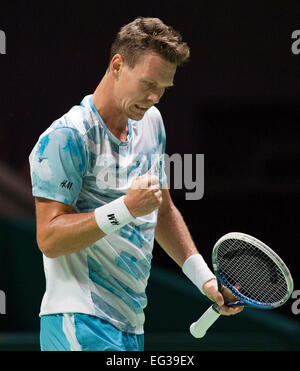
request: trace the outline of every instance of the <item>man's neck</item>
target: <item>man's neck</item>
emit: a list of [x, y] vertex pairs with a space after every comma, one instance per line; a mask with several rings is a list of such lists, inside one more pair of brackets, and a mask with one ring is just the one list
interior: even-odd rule
[[123, 141], [127, 141], [128, 129], [128, 118], [123, 113], [117, 106], [113, 93], [113, 85], [108, 74], [105, 74], [94, 92], [92, 97], [93, 103], [98, 112], [108, 128], [119, 140]]

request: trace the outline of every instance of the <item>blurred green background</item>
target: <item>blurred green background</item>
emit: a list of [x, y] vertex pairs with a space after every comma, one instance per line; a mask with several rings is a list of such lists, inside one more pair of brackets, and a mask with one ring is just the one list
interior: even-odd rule
[[[195, 339], [190, 335], [188, 330], [191, 323], [197, 319], [210, 304], [178, 269], [178, 273], [167, 269], [154, 262], [147, 291], [149, 301], [146, 310], [145, 339], [145, 350], [153, 351], [176, 350], [186, 351], [223, 350], [259, 350], [263, 351], [288, 350], [300, 350], [300, 324], [295, 320], [276, 311], [263, 311], [246, 308], [239, 316], [229, 317], [221, 317], [208, 332], [204, 339]], [[6, 314], [0, 315], [0, 350], [39, 350], [39, 319], [38, 315], [41, 299], [44, 292], [45, 282], [42, 264], [42, 256], [35, 242], [35, 223], [33, 218], [22, 218], [18, 219], [5, 217], [0, 219], [0, 276], [1, 288], [6, 294]]]

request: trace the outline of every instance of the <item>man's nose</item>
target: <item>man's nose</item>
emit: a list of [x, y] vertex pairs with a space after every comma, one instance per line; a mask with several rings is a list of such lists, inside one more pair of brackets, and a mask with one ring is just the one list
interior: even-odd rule
[[160, 97], [159, 98], [158, 94], [155, 94], [153, 93], [149, 95], [148, 99], [154, 104], [155, 104], [159, 103]]
[[149, 94], [148, 99], [155, 104], [159, 103], [159, 101], [161, 97], [163, 94], [163, 89], [156, 89], [154, 90]]

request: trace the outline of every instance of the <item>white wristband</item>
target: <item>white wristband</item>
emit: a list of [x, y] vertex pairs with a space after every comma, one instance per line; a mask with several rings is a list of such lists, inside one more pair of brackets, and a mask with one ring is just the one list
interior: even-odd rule
[[122, 227], [135, 219], [131, 214], [128, 209], [124, 201], [124, 196], [123, 196], [103, 206], [96, 208], [94, 212], [95, 218], [97, 223], [99, 227], [106, 235], [110, 235]]
[[203, 284], [209, 280], [213, 278], [217, 278], [215, 276], [209, 268], [203, 258], [200, 254], [194, 254], [189, 257], [184, 263], [182, 267], [183, 273], [198, 287], [200, 291], [204, 294], [203, 289]]

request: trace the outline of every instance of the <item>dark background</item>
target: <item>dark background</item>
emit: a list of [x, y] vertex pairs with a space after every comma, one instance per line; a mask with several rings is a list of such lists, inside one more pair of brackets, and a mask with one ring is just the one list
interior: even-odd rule
[[[299, 256], [300, 156], [299, 141], [300, 137], [299, 120], [300, 55], [294, 55], [291, 50], [293, 30], [300, 29], [299, 2], [293, 1], [277, 3], [270, 1], [241, 2], [237, 1], [145, 1], [127, 0], [78, 2], [63, 0], [36, 2], [32, 1], [0, 0], [0, 29], [6, 32], [7, 55], [0, 55], [0, 160], [8, 164], [29, 182], [28, 156], [39, 136], [52, 122], [81, 101], [85, 95], [93, 93], [104, 73], [108, 63], [110, 45], [121, 26], [140, 16], [158, 17], [181, 32], [191, 49], [191, 60], [183, 67], [179, 68], [175, 77], [175, 87], [166, 93], [158, 106], [163, 116], [167, 135], [167, 154], [205, 154], [205, 186], [203, 199], [196, 201], [185, 201], [185, 190], [171, 190], [174, 201], [180, 210], [201, 253], [209, 262], [212, 246], [221, 235], [233, 231], [241, 231], [255, 236], [271, 246], [285, 261], [290, 268], [296, 289], [300, 289]], [[155, 245], [153, 262], [178, 272], [178, 267]], [[297, 318], [291, 311], [291, 300], [280, 311], [287, 316]], [[2, 321], [6, 330], [14, 329], [13, 320]], [[32, 258], [24, 252], [24, 264]], [[14, 270], [13, 264], [8, 268]]]

